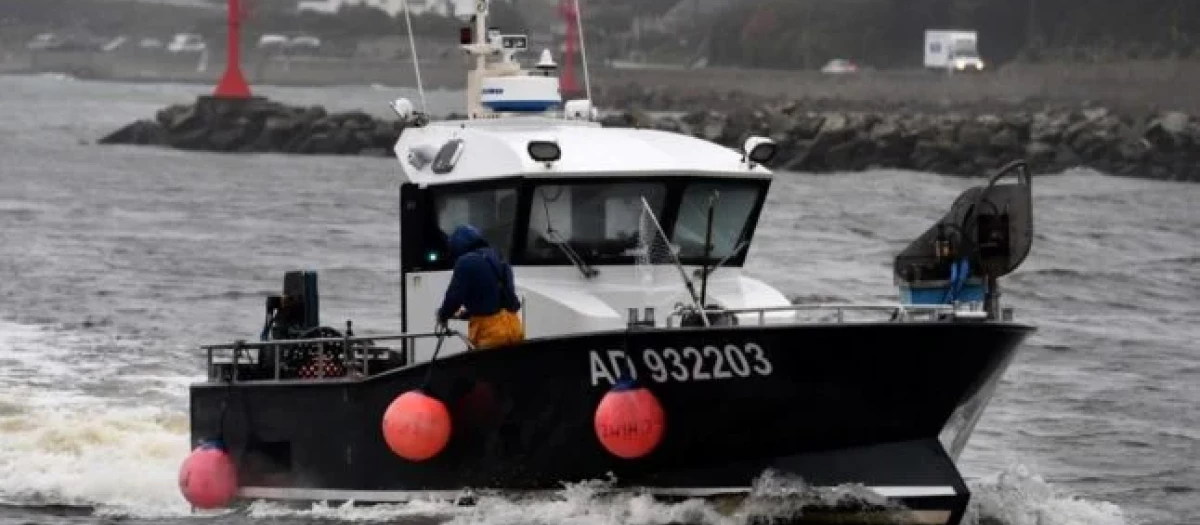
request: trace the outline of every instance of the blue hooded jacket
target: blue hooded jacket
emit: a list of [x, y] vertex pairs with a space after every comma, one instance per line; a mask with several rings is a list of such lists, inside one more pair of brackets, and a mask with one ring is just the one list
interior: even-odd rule
[[437, 313], [438, 320], [443, 322], [453, 316], [460, 306], [465, 307], [470, 316], [496, 314], [502, 307], [514, 312], [519, 311], [520, 303], [516, 295], [513, 274], [510, 266], [502, 261], [494, 249], [490, 247], [477, 230], [469, 224], [457, 227], [448, 241], [451, 256], [457, 257], [450, 282], [442, 304]]

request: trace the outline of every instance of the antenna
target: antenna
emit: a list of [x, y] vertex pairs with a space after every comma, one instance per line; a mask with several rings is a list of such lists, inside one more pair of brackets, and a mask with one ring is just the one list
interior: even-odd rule
[[[580, 49], [584, 78], [586, 96], [590, 104], [595, 108], [595, 102], [592, 97], [588, 64], [586, 52], [586, 45], [585, 41], [582, 21], [583, 17], [578, 0], [573, 0], [579, 33]], [[589, 114], [589, 121], [591, 119]]]
[[644, 286], [653, 284], [655, 273], [655, 266], [662, 265], [670, 265], [676, 268], [681, 278], [695, 310], [700, 317], [704, 326], [711, 326], [704, 308], [697, 295], [692, 281], [688, 276], [679, 260], [674, 247], [669, 239], [665, 234], [646, 198], [641, 196], [642, 211], [639, 219], [637, 272], [642, 279]]
[[421, 76], [420, 69], [411, 21], [409, 5], [407, 0], [403, 0], [404, 13], [413, 64], [419, 97], [421, 101], [422, 112], [428, 115], [429, 113]]

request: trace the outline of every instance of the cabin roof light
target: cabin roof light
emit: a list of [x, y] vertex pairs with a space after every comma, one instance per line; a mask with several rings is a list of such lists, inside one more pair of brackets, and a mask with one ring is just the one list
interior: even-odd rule
[[573, 120], [586, 120], [590, 121], [595, 119], [598, 115], [597, 110], [592, 105], [590, 99], [574, 99], [565, 102], [563, 112], [565, 118]]
[[413, 104], [406, 98], [398, 98], [391, 102], [390, 105], [393, 110], [402, 121], [407, 121], [414, 111]]
[[527, 148], [527, 152], [532, 159], [538, 162], [553, 162], [561, 159], [561, 150], [558, 144], [552, 141], [529, 141]]
[[779, 148], [777, 144], [769, 138], [757, 136], [751, 136], [745, 142], [743, 148], [744, 157], [743, 161], [749, 163], [751, 168], [756, 164], [764, 164], [772, 160], [778, 152]]
[[454, 169], [462, 155], [465, 144], [462, 138], [453, 138], [445, 143], [438, 151], [432, 162], [431, 169], [435, 174], [445, 174], [450, 172]]
[[410, 147], [407, 157], [409, 164], [419, 171], [426, 167], [433, 161], [437, 154], [437, 150], [431, 145], [426, 144]]

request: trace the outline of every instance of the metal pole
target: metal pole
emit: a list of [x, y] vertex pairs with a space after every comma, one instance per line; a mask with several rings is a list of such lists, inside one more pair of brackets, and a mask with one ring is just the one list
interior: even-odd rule
[[710, 195], [707, 218], [704, 253], [704, 257], [702, 263], [702, 277], [700, 297], [700, 307], [707, 310], [706, 299], [706, 295], [708, 275], [708, 266], [712, 248], [712, 231], [714, 219], [715, 204], [719, 194], [716, 190]]

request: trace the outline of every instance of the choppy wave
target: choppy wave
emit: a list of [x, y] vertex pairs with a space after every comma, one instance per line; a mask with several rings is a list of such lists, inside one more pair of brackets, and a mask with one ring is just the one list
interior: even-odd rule
[[0, 392], [0, 501], [23, 505], [58, 505], [124, 509], [133, 513], [164, 512], [182, 516], [188, 509], [174, 487], [179, 461], [188, 451], [188, 415], [181, 404], [162, 402], [186, 391], [187, 378], [122, 374], [119, 381], [156, 390], [143, 392], [120, 401], [88, 394], [81, 388], [91, 381], [84, 376], [93, 375], [99, 380], [115, 380], [111, 371], [88, 365], [103, 360], [71, 359], [72, 354], [78, 355], [95, 348], [97, 339], [45, 328], [0, 322], [0, 353], [10, 374]]
[[[6, 521], [5, 501], [38, 516], [33, 506], [72, 506], [118, 519], [172, 519], [188, 515], [174, 478], [187, 447], [186, 384], [204, 372], [194, 344], [258, 333], [263, 291], [276, 291], [282, 272], [300, 267], [321, 270], [323, 315], [337, 323], [352, 317], [357, 328], [394, 330], [398, 300], [394, 291], [396, 242], [394, 165], [390, 159], [209, 155], [153, 149], [91, 147], [82, 144], [171, 103], [186, 102], [208, 91], [203, 86], [102, 84], [29, 77], [0, 79], [0, 155], [6, 160], [0, 178], [0, 317], [0, 360], [0, 522]], [[1200, 465], [1188, 461], [1198, 447], [1200, 370], [1194, 344], [1200, 337], [1200, 251], [1200, 185], [1114, 178], [1080, 171], [1034, 179], [1036, 245], [1022, 269], [1004, 280], [1005, 302], [1016, 307], [1017, 318], [1040, 326], [1001, 384], [961, 461], [973, 488], [972, 518], [978, 525], [1153, 524], [1200, 522]], [[875, 302], [895, 299], [890, 257], [944, 213], [957, 194], [977, 181], [909, 172], [881, 171], [818, 177], [782, 173], [774, 183], [745, 270], [801, 301]], [[607, 501], [576, 486], [552, 501], [489, 499], [470, 509], [423, 504], [368, 509], [313, 506], [299, 513], [263, 503], [228, 519], [254, 521], [328, 519], [417, 523], [735, 523], [727, 510], [699, 502], [664, 504], [634, 497]], [[387, 112], [388, 87], [345, 89], [261, 88], [259, 93], [292, 103]], [[435, 113], [460, 102], [458, 93], [433, 93], [430, 102]]]

